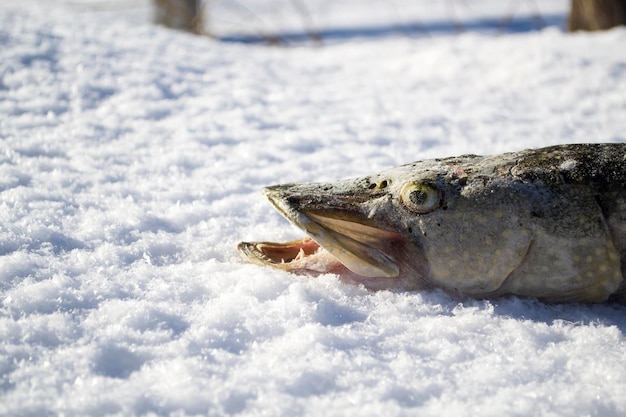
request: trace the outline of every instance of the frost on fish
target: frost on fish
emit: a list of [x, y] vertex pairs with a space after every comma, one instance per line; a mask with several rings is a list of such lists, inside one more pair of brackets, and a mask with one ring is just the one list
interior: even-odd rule
[[472, 155], [422, 161], [390, 169], [370, 176], [331, 183], [289, 184], [265, 188], [265, 194], [282, 215], [306, 232], [309, 238], [287, 243], [257, 242], [239, 244], [239, 251], [246, 260], [295, 272], [338, 273], [345, 281], [361, 283], [370, 288], [432, 289], [437, 288], [474, 297], [491, 297], [509, 294], [538, 297], [548, 301], [571, 301], [594, 302], [604, 301], [612, 294], [624, 292], [623, 282], [626, 247], [626, 144], [590, 144], [586, 145], [565, 145], [485, 157]]

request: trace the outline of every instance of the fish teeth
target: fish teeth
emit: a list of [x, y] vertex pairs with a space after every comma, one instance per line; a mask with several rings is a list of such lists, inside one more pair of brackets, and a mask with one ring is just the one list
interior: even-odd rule
[[302, 259], [306, 257], [306, 255], [303, 248], [300, 248], [300, 249], [297, 255], [294, 259], [294, 261], [297, 261]]

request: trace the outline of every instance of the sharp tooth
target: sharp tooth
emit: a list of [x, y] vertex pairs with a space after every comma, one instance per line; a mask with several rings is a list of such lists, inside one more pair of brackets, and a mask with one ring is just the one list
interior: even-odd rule
[[255, 245], [254, 248], [255, 252], [257, 253], [258, 257], [266, 261], [271, 261], [271, 258], [268, 257], [258, 246], [259, 245]]
[[296, 261], [302, 259], [306, 256], [303, 248], [300, 248], [298, 255], [293, 259], [296, 260]]

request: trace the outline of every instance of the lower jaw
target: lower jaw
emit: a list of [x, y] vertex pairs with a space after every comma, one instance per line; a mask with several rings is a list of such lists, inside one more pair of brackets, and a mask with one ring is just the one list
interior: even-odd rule
[[[418, 289], [400, 276], [396, 277], [367, 277], [359, 275], [351, 271], [329, 252], [314, 241], [309, 236], [299, 240], [284, 243], [270, 242], [241, 243], [239, 249], [243, 259], [261, 265], [283, 270], [300, 275], [318, 276], [324, 274], [335, 274], [341, 282], [354, 285], [361, 285], [370, 290], [389, 290], [398, 289], [407, 290]], [[242, 250], [243, 245], [247, 245], [247, 250]]]

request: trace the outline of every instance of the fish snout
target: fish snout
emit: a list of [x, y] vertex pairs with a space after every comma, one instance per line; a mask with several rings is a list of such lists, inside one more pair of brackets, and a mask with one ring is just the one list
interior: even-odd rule
[[351, 182], [329, 184], [318, 183], [306, 184], [287, 184], [268, 187], [263, 190], [264, 194], [281, 214], [303, 230], [349, 269], [360, 276], [369, 277], [396, 277], [399, 273], [399, 268], [389, 250], [401, 240], [401, 235], [370, 218], [371, 204], [376, 197], [362, 191]]
[[281, 206], [286, 204], [292, 209], [297, 210], [318, 211], [339, 210], [343, 211], [356, 209], [359, 206], [367, 203], [386, 194], [386, 191], [376, 190], [366, 187], [359, 187], [352, 181], [340, 181], [332, 183], [310, 183], [304, 184], [290, 183], [271, 186], [264, 188], [261, 192], [276, 206], [278, 202]]

